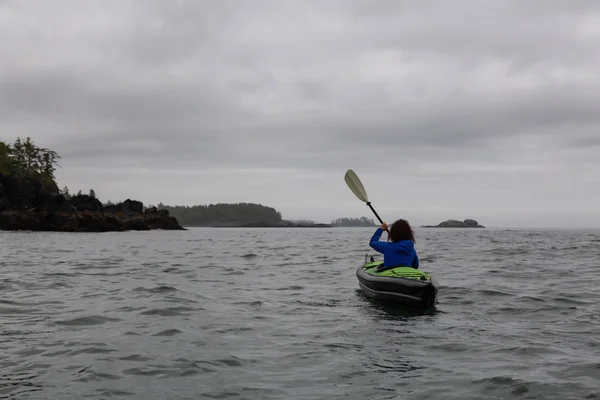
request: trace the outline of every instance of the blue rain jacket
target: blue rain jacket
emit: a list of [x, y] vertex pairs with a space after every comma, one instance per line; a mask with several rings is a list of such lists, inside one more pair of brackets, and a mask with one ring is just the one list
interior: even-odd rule
[[375, 250], [383, 254], [384, 258], [384, 267], [407, 266], [418, 269], [419, 265], [419, 261], [417, 253], [414, 247], [414, 243], [409, 240], [403, 240], [396, 242], [379, 241], [383, 231], [381, 228], [377, 228], [370, 241], [370, 246]]

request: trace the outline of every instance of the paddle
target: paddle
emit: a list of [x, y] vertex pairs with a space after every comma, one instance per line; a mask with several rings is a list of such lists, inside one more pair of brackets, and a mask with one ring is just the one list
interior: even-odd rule
[[352, 169], [348, 169], [346, 173], [344, 178], [346, 183], [350, 189], [356, 196], [359, 199], [367, 204], [375, 215], [381, 224], [383, 224], [383, 222], [373, 207], [368, 199], [366, 191], [362, 183], [356, 174]]

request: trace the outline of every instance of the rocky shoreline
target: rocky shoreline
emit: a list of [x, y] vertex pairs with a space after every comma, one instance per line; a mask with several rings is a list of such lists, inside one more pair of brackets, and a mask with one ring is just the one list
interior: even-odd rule
[[97, 199], [88, 195], [79, 195], [68, 198], [61, 194], [49, 193], [42, 183], [33, 178], [0, 174], [0, 230], [15, 231], [25, 230], [30, 231], [81, 232], [107, 232], [137, 230], [152, 230], [156, 229], [171, 230], [185, 230], [174, 217], [170, 217], [168, 210], [157, 210], [155, 206], [145, 210], [142, 202], [128, 199], [118, 204], [105, 206]]

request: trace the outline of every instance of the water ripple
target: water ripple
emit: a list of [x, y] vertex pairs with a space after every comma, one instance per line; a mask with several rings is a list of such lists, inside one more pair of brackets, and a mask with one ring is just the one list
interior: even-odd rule
[[372, 302], [361, 295], [354, 272], [369, 250], [370, 229], [241, 229], [231, 228], [94, 234], [0, 232], [0, 399], [90, 398], [173, 399], [219, 398], [226, 399], [382, 399], [411, 398], [480, 399], [503, 398], [552, 399], [600, 399], [597, 333], [600, 329], [600, 278], [598, 274], [599, 231], [453, 230], [417, 229], [417, 246], [424, 268], [440, 280], [440, 303], [435, 310], [420, 312]]

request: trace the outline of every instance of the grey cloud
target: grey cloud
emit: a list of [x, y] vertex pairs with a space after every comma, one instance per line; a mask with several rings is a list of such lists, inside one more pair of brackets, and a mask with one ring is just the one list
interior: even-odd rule
[[[255, 1], [95, 1], [0, 2], [0, 140], [29, 135], [43, 145], [54, 148], [63, 156], [61, 178], [80, 186], [94, 168], [111, 174], [118, 168], [136, 167], [154, 171], [166, 186], [175, 184], [174, 175], [202, 171], [200, 180], [217, 198], [233, 196], [223, 184], [225, 171], [253, 170], [238, 181], [240, 187], [255, 188], [253, 182], [275, 182], [281, 177], [273, 170], [308, 175], [301, 181], [308, 191], [320, 176], [334, 177], [354, 165], [376, 182], [379, 174], [390, 179], [401, 173], [418, 190], [432, 197], [431, 184], [452, 191], [451, 182], [484, 187], [493, 175], [500, 186], [526, 188], [525, 180], [539, 182], [536, 199], [551, 190], [540, 176], [551, 176], [557, 168], [594, 170], [598, 165], [590, 150], [599, 146], [600, 110], [600, 34], [594, 24], [600, 16], [600, 3], [593, 1], [564, 2], [481, 1]], [[128, 178], [135, 196], [156, 196], [135, 183], [136, 173]], [[298, 206], [298, 199], [283, 195], [294, 192], [290, 187], [271, 199]], [[171, 201], [190, 202], [194, 195]], [[108, 179], [102, 190], [112, 191]], [[581, 200], [565, 197], [565, 203]], [[427, 199], [413, 203], [426, 205]]]

